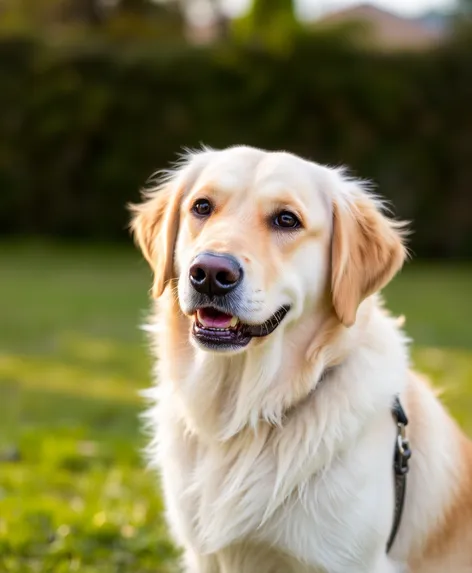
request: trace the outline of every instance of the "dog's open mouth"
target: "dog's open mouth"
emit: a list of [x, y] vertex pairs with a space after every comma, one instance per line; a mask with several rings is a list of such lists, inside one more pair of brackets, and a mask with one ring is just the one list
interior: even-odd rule
[[237, 347], [241, 348], [249, 344], [250, 340], [255, 337], [263, 337], [272, 333], [285, 317], [290, 309], [288, 306], [283, 306], [269, 319], [263, 323], [258, 325], [248, 324], [243, 323], [235, 316], [220, 311], [211, 307], [204, 307], [197, 310], [194, 317], [193, 330], [193, 336], [204, 345], [213, 349], [229, 349]]

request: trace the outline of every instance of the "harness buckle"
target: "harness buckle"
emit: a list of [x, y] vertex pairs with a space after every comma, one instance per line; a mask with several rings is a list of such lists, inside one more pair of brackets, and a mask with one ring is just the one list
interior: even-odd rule
[[394, 542], [400, 526], [405, 499], [407, 474], [409, 470], [409, 462], [411, 455], [411, 451], [409, 441], [406, 435], [406, 427], [408, 423], [408, 419], [405, 412], [402, 407], [397, 395], [392, 406], [392, 414], [397, 427], [397, 433], [394, 450], [394, 461], [393, 466], [395, 477], [395, 493], [394, 520], [386, 549], [388, 554]]
[[411, 457], [411, 451], [408, 438], [406, 436], [405, 424], [399, 423], [397, 424], [398, 432], [396, 445], [394, 459], [394, 467], [396, 475], [406, 475], [409, 470], [409, 461]]

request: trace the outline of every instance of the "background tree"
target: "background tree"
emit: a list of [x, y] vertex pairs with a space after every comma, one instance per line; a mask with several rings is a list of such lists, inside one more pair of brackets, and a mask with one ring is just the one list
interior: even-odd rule
[[71, 21], [75, 23], [79, 23], [91, 26], [97, 26], [103, 23], [105, 15], [101, 0], [62, 0], [60, 8], [60, 13], [63, 19], [67, 21]]
[[458, 8], [459, 14], [460, 14], [467, 17], [472, 17], [472, 0], [459, 0], [458, 3]]
[[455, 41], [466, 45], [470, 50], [472, 45], [472, 0], [457, 0], [456, 9], [453, 15], [452, 20], [454, 33], [453, 37]]
[[256, 45], [269, 47], [276, 50], [284, 50], [289, 46], [294, 36], [299, 32], [301, 28], [296, 16], [294, 0], [253, 0], [252, 4], [247, 14], [243, 17], [235, 22], [235, 33], [238, 38]]

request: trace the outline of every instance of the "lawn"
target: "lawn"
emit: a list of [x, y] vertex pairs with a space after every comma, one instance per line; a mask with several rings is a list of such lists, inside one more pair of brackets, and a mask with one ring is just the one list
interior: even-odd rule
[[[176, 553], [167, 537], [154, 475], [144, 469], [139, 450], [145, 444], [139, 429], [138, 415], [143, 406], [137, 390], [148, 386], [150, 364], [143, 335], [137, 328], [145, 316], [150, 274], [136, 251], [102, 247], [0, 246], [0, 537], [0, 571], [55, 573], [78, 571], [85, 573], [168, 573], [175, 571]], [[414, 363], [433, 377], [434, 381], [446, 390], [444, 398], [462, 425], [472, 434], [472, 358], [472, 266], [414, 263], [410, 265], [385, 292], [390, 309], [407, 316], [407, 331], [415, 338]]]

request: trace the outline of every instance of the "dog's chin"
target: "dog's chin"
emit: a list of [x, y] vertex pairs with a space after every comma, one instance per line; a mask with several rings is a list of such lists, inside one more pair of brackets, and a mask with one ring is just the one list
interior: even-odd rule
[[192, 324], [191, 335], [195, 343], [205, 350], [215, 352], [228, 352], [235, 353], [240, 352], [247, 348], [253, 338], [264, 338], [270, 336], [285, 318], [290, 309], [290, 306], [282, 306], [267, 320], [260, 324], [250, 324], [242, 322], [237, 316], [225, 313], [211, 306], [197, 308], [192, 316]]

